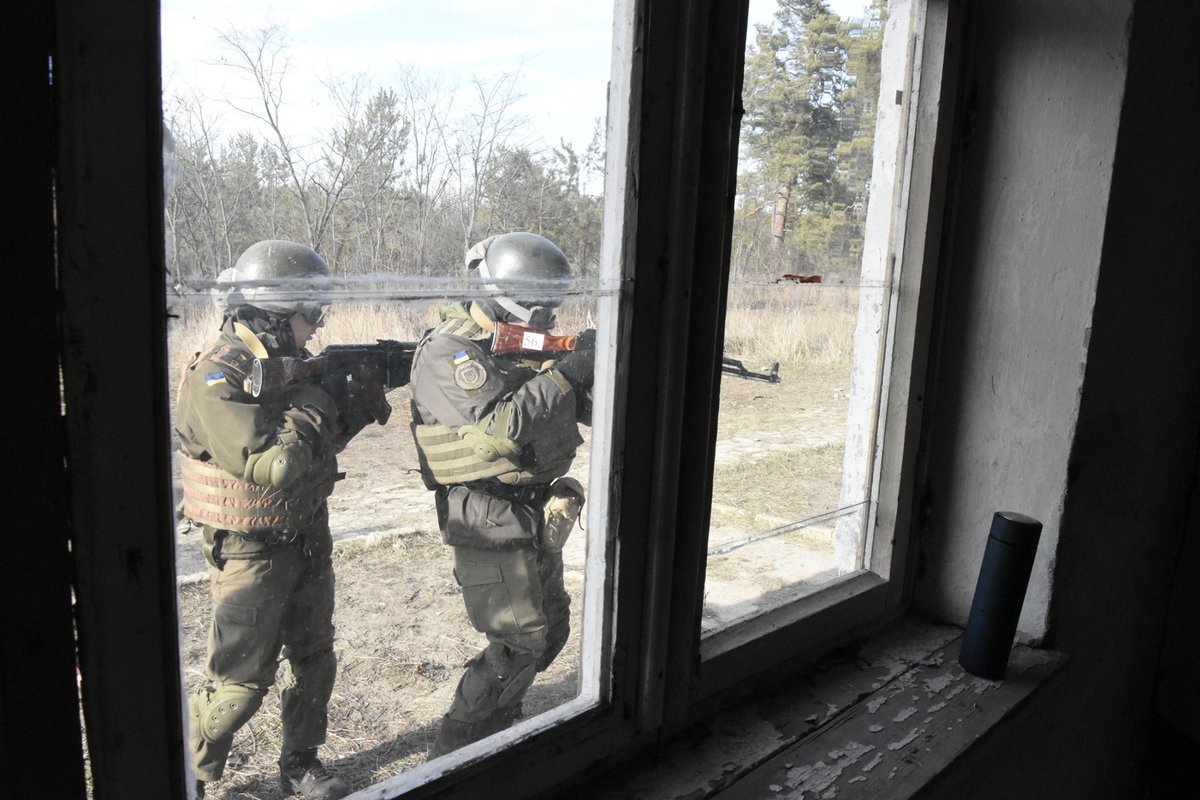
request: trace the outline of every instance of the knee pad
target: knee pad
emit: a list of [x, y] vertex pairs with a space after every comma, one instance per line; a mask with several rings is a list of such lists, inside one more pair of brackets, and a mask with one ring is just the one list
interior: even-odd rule
[[262, 704], [264, 691], [235, 684], [226, 684], [215, 687], [205, 686], [197, 694], [195, 700], [200, 733], [205, 740], [211, 743], [229, 738], [249, 720]]
[[504, 708], [518, 704], [534, 681], [536, 674], [536, 665], [546, 649], [545, 630], [540, 630], [533, 634], [505, 637], [489, 646], [484, 653], [485, 659], [495, 676], [499, 693], [496, 697], [496, 708]]
[[536, 676], [536, 669], [534, 665], [530, 664], [507, 676], [503, 679], [502, 690], [496, 702], [497, 710], [518, 708], [522, 699], [533, 683]]

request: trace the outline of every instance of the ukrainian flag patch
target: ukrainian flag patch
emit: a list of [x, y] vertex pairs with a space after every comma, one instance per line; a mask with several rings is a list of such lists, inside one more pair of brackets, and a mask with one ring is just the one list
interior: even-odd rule
[[458, 365], [462, 364], [470, 360], [471, 356], [467, 351], [463, 351], [453, 356], [452, 360], [453, 364]]
[[208, 375], [204, 378], [206, 385], [210, 386], [227, 383], [223, 372], [217, 372]]

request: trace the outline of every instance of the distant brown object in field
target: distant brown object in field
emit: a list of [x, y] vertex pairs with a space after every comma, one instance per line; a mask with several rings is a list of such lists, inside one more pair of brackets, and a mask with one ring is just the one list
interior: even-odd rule
[[822, 275], [809, 275], [783, 274], [779, 280], [786, 280], [801, 284], [816, 283], [822, 283]]

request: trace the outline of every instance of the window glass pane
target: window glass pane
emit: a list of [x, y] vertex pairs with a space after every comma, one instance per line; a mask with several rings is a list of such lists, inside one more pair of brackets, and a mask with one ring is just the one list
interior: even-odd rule
[[[607, 470], [596, 469], [588, 403], [606, 420], [607, 388], [591, 393], [589, 359], [536, 332], [575, 336], [596, 328], [604, 348], [617, 314], [612, 265], [601, 263], [603, 129], [612, 32], [612, 10], [592, 3], [326, 4], [211, 3], [165, 0], [162, 11], [171, 359], [173, 420], [181, 447], [173, 465], [182, 515], [176, 534], [185, 682], [202, 714], [189, 735], [209, 797], [278, 797], [280, 754], [296, 753], [300, 776], [310, 750], [353, 790], [387, 780], [421, 782], [430, 750], [448, 752], [502, 730], [492, 747], [595, 703], [601, 691], [593, 642], [599, 637]], [[584, 519], [571, 523], [569, 492], [552, 504], [550, 487], [575, 480], [588, 498]], [[543, 518], [563, 508], [561, 552]], [[440, 333], [425, 346], [408, 381], [415, 345], [433, 325]], [[519, 326], [506, 351], [499, 322]], [[486, 242], [515, 230], [537, 235]]]
[[895, 93], [905, 74], [908, 3], [879, 0], [752, 1], [743, 101], [746, 109], [740, 140], [739, 181], [725, 332], [725, 345], [702, 632], [708, 634], [818, 590], [867, 563], [872, 486], [892, 278], [890, 263], [904, 92]]

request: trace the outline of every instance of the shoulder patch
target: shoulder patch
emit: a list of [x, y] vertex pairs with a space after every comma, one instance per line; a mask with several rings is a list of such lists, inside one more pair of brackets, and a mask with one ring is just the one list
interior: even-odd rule
[[454, 361], [455, 365], [454, 374], [454, 381], [459, 388], [468, 391], [478, 390], [486, 383], [488, 377], [487, 370], [478, 361], [468, 358], [459, 362], [456, 355]]
[[218, 348], [208, 356], [208, 360], [219, 367], [225, 368], [222, 371], [225, 378], [231, 379], [239, 385], [250, 373], [254, 358], [253, 354], [230, 345], [225, 345]]
[[226, 378], [223, 372], [215, 372], [205, 376], [204, 381], [206, 385], [210, 386], [227, 383]]

